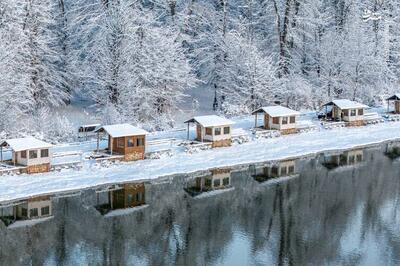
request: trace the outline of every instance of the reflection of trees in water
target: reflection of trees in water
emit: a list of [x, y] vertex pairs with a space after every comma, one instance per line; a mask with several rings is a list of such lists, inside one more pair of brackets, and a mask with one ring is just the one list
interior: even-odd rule
[[[79, 257], [73, 257], [84, 253], [87, 259], [100, 264], [125, 264], [132, 258], [140, 259], [151, 265], [169, 264], [188, 265], [204, 265], [220, 262], [239, 230], [250, 240], [251, 259], [255, 262], [265, 262], [265, 258], [273, 258], [267, 262], [280, 265], [307, 264], [353, 264], [362, 261], [362, 252], [372, 238], [391, 254], [391, 259], [400, 259], [400, 248], [398, 227], [400, 220], [397, 214], [400, 187], [398, 162], [393, 161], [382, 155], [381, 151], [366, 151], [365, 165], [331, 172], [313, 160], [301, 162], [300, 177], [286, 182], [264, 186], [257, 182], [245, 172], [234, 173], [231, 181], [235, 190], [207, 198], [193, 199], [184, 192], [185, 182], [179, 177], [167, 183], [146, 185], [146, 202], [149, 207], [126, 216], [104, 218], [92, 207], [95, 203], [94, 195], [87, 191], [81, 198], [62, 199], [55, 203], [55, 220], [31, 228], [11, 231], [0, 228], [0, 262], [22, 258], [27, 262], [32, 254], [34, 264], [42, 264], [52, 254], [60, 265], [81, 261]], [[345, 250], [342, 244], [351, 232], [357, 232], [358, 228], [361, 233], [353, 234], [351, 241], [361, 246]]]

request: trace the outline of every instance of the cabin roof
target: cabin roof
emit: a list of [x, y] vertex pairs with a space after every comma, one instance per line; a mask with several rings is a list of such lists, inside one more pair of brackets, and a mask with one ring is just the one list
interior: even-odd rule
[[187, 123], [193, 123], [195, 122], [203, 126], [204, 127], [223, 126], [224, 125], [232, 125], [236, 123], [231, 120], [215, 115], [208, 115], [204, 116], [197, 116], [184, 122]]
[[17, 152], [20, 151], [36, 149], [50, 148], [54, 146], [53, 145], [40, 140], [33, 137], [26, 137], [24, 138], [20, 138], [8, 139], [1, 142], [0, 146], [5, 147], [3, 146], [8, 146], [13, 150]]
[[129, 124], [113, 124], [115, 125], [110, 125], [102, 126], [96, 129], [95, 132], [104, 132], [104, 131], [109, 135], [114, 138], [128, 136], [146, 135], [148, 133], [146, 130], [136, 127], [133, 126]]
[[385, 100], [400, 100], [400, 93], [397, 93], [388, 98]]
[[337, 99], [339, 100], [334, 100], [324, 105], [325, 106], [330, 105], [334, 105], [340, 108], [341, 109], [361, 108], [367, 108], [368, 106], [358, 102], [349, 100], [347, 99]]
[[278, 106], [272, 106], [262, 107], [254, 111], [252, 114], [261, 113], [266, 113], [272, 117], [278, 117], [287, 116], [300, 115], [300, 112], [290, 109], [286, 107], [277, 105]]

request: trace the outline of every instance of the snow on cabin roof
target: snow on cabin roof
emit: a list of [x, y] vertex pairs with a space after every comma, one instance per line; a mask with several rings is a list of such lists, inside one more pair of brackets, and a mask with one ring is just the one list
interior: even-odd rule
[[385, 100], [400, 100], [400, 93], [397, 93], [388, 98]]
[[95, 132], [97, 132], [106, 131], [108, 135], [109, 135], [114, 138], [128, 136], [145, 135], [148, 133], [147, 131], [137, 127], [135, 127], [129, 124], [113, 124], [115, 125], [110, 125], [102, 126], [95, 130]]
[[283, 106], [281, 106], [277, 105], [279, 106], [274, 106], [262, 107], [253, 112], [253, 114], [258, 113], [266, 113], [272, 117], [278, 117], [287, 116], [300, 115], [300, 112], [293, 110]]
[[341, 109], [361, 108], [367, 108], [368, 106], [357, 102], [346, 99], [340, 99], [338, 100], [334, 100], [324, 105], [335, 105]]
[[231, 125], [236, 123], [231, 120], [215, 115], [207, 115], [205, 116], [197, 116], [192, 118], [192, 119], [185, 121], [185, 123], [189, 123], [196, 122], [203, 126], [204, 127], [211, 127], [216, 126]]
[[54, 146], [53, 145], [37, 139], [32, 137], [24, 137], [26, 138], [22, 138], [8, 139], [1, 142], [0, 146], [8, 146], [13, 150], [16, 152], [20, 151], [36, 149], [50, 148]]

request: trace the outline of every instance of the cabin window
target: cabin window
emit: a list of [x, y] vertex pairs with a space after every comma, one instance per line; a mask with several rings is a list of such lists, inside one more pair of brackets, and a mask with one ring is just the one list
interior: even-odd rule
[[348, 110], [343, 110], [343, 114], [344, 116], [348, 116], [349, 114]]
[[230, 182], [229, 177], [227, 177], [223, 179], [223, 185], [225, 186], [229, 185], [229, 180]]
[[211, 181], [210, 179], [206, 179], [205, 182], [205, 186], [207, 187], [211, 187], [212, 182]]
[[282, 124], [288, 124], [288, 117], [282, 117]]
[[287, 173], [287, 167], [285, 166], [286, 167], [281, 167], [281, 175], [286, 175]]
[[49, 150], [47, 149], [42, 149], [41, 152], [41, 158], [45, 158], [49, 157]]
[[273, 117], [272, 119], [272, 123], [275, 124], [279, 124], [279, 117]]
[[38, 209], [37, 208], [34, 208], [30, 209], [30, 218], [38, 217]]
[[365, 110], [362, 109], [358, 109], [358, 115], [361, 116], [363, 115], [363, 111]]
[[49, 215], [50, 214], [50, 210], [49, 206], [44, 206], [46, 207], [42, 207], [41, 210], [41, 214], [42, 216]]
[[354, 162], [355, 164], [355, 157], [356, 156], [353, 155], [349, 156], [349, 163], [353, 164]]
[[26, 159], [27, 154], [26, 151], [21, 151], [21, 158]]
[[117, 147], [120, 148], [124, 148], [124, 143], [125, 139], [123, 138], [118, 138], [117, 141]]
[[211, 136], [212, 134], [212, 128], [207, 127], [206, 129], [205, 127], [205, 134]]
[[143, 194], [140, 192], [136, 194], [136, 200], [137, 202], [141, 202], [143, 199]]
[[224, 127], [224, 133], [225, 135], [230, 134], [230, 127]]
[[293, 124], [296, 122], [296, 117], [295, 116], [291, 116], [290, 119], [290, 123]]
[[214, 133], [216, 136], [221, 135], [221, 128], [215, 128], [214, 131]]
[[220, 180], [221, 179], [215, 179], [214, 182], [214, 187], [219, 187], [221, 183]]
[[292, 164], [290, 167], [289, 165], [288, 172], [289, 174], [293, 174], [295, 172], [295, 168]]
[[351, 116], [356, 116], [356, 109], [352, 109], [351, 112]]
[[26, 208], [22, 208], [21, 211], [21, 216], [23, 217], [27, 217], [28, 212]]
[[29, 153], [29, 159], [36, 159], [38, 156], [37, 150], [30, 150]]
[[362, 160], [363, 156], [360, 154], [359, 154], [355, 157], [357, 158], [357, 162], [362, 162]]
[[127, 147], [134, 147], [134, 143], [133, 138], [128, 138], [127, 141]]
[[273, 176], [278, 176], [278, 167], [274, 166], [273, 168], [272, 166], [271, 173]]
[[137, 138], [137, 146], [144, 146], [144, 138]]
[[128, 194], [127, 197], [127, 205], [130, 206], [132, 205], [133, 201], [133, 195], [132, 194]]

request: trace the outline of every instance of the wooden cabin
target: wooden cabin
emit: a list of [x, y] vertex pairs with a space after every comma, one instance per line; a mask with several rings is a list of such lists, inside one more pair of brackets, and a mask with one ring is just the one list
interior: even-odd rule
[[322, 164], [322, 165], [331, 170], [332, 169], [344, 166], [354, 165], [363, 162], [364, 158], [364, 152], [361, 148], [356, 150], [351, 150], [336, 154], [335, 153], [331, 154], [327, 154], [323, 155]]
[[286, 161], [281, 161], [273, 165], [269, 165], [260, 167], [251, 167], [250, 170], [251, 174], [255, 180], [259, 182], [263, 182], [267, 181], [271, 179], [285, 177], [293, 176], [297, 174], [296, 160], [284, 160]]
[[117, 210], [127, 209], [137, 207], [145, 204], [145, 183], [133, 183], [131, 184], [124, 184], [104, 192], [98, 192], [96, 209], [103, 215], [105, 215], [112, 211]]
[[53, 208], [51, 199], [47, 196], [43, 197], [40, 197], [29, 199], [26, 202], [16, 206], [15, 207], [16, 220], [28, 220], [44, 218], [51, 217], [53, 214]]
[[341, 121], [346, 122], [350, 125], [359, 126], [364, 124], [364, 118], [365, 110], [368, 106], [357, 102], [346, 99], [340, 99], [338, 100], [334, 100], [324, 105], [326, 113], [326, 119], [334, 121]]
[[394, 104], [394, 109], [393, 113], [398, 114], [400, 114], [400, 94], [395, 94], [390, 97], [386, 99], [388, 103], [388, 111], [389, 113], [390, 102], [393, 102]]
[[3, 161], [3, 147], [10, 148], [12, 151], [12, 164], [20, 166], [26, 166], [26, 170], [22, 170], [29, 174], [46, 172], [50, 171], [51, 161], [52, 156], [51, 149], [54, 146], [52, 145], [32, 137], [28, 137], [24, 138], [20, 138], [4, 140], [0, 145], [1, 151], [1, 161]]
[[218, 147], [223, 147], [230, 146], [232, 140], [231, 133], [234, 122], [228, 119], [215, 115], [209, 115], [205, 116], [197, 116], [184, 122], [188, 124], [188, 139], [189, 137], [189, 127], [190, 123], [196, 123], [196, 140], [202, 142], [211, 142], [213, 148]]
[[221, 190], [231, 188], [231, 169], [216, 169], [211, 171], [211, 174], [195, 178], [194, 182], [190, 182], [185, 190], [189, 194], [194, 197], [198, 196], [203, 193], [212, 191], [217, 190]]
[[286, 134], [297, 133], [297, 119], [300, 113], [294, 110], [281, 106], [269, 106], [267, 107], [262, 107], [254, 111], [252, 114], [255, 115], [255, 127], [257, 127], [258, 114], [264, 114], [264, 123], [263, 128], [269, 130], [278, 130], [282, 132], [280, 133]]
[[119, 155], [123, 155], [125, 161], [129, 161], [140, 160], [144, 159], [145, 153], [146, 140], [146, 136], [148, 132], [142, 129], [133, 126], [129, 124], [116, 124], [114, 125], [108, 125], [99, 127], [94, 131], [97, 133], [98, 137], [97, 151], [99, 151], [99, 140], [100, 138], [99, 133], [105, 132], [108, 136], [108, 153], [112, 155], [114, 154]]

